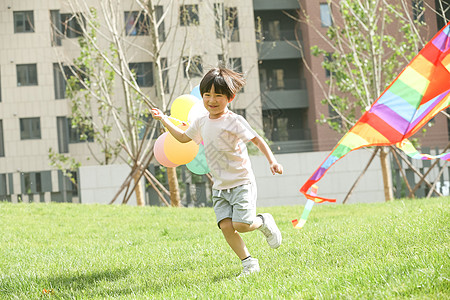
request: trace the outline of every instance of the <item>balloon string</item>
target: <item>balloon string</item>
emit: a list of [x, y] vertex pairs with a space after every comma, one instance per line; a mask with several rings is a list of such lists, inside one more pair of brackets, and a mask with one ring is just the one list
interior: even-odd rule
[[171, 116], [167, 116], [168, 118], [174, 120], [183, 124], [183, 123], [186, 124], [190, 124], [188, 122], [179, 120], [180, 119], [175, 118]]

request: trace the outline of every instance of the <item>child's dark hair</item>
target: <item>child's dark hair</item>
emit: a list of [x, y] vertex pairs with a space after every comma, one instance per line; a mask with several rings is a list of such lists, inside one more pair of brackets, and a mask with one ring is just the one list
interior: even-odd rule
[[245, 80], [242, 74], [233, 71], [229, 69], [223, 68], [213, 68], [206, 73], [200, 83], [200, 91], [201, 95], [210, 91], [213, 84], [215, 93], [218, 93], [226, 95], [230, 102], [237, 93], [245, 84]]

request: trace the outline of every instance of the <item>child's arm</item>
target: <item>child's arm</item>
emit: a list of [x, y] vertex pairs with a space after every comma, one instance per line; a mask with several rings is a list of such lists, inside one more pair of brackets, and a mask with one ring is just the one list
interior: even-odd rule
[[283, 169], [282, 165], [278, 163], [271, 150], [267, 144], [260, 136], [257, 136], [251, 140], [260, 150], [266, 157], [270, 165], [270, 169], [273, 175], [275, 175], [275, 173], [281, 174], [283, 173]]
[[168, 120], [168, 116], [165, 115], [158, 109], [155, 108], [151, 110], [152, 117], [157, 120], [160, 120], [162, 123], [168, 130], [179, 142], [184, 143], [191, 141], [191, 138], [188, 137], [183, 130], [182, 130], [176, 126], [171, 122]]

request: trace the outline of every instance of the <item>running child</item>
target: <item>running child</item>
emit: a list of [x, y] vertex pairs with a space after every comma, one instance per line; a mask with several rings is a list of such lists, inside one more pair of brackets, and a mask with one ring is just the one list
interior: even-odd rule
[[252, 141], [267, 158], [272, 174], [282, 174], [283, 170], [282, 165], [278, 163], [266, 142], [253, 130], [245, 119], [229, 110], [228, 105], [244, 85], [245, 81], [242, 75], [231, 70], [223, 68], [214, 68], [206, 73], [200, 84], [200, 91], [204, 105], [209, 114], [196, 119], [185, 132], [169, 121], [167, 116], [157, 109], [151, 111], [153, 118], [160, 120], [169, 131], [178, 141], [185, 143], [192, 140], [198, 144], [203, 141], [207, 163], [213, 178], [213, 191], [212, 199], [218, 225], [230, 247], [242, 261], [243, 271], [239, 276], [245, 276], [260, 270], [258, 260], [252, 257], [239, 233], [251, 232], [257, 229], [264, 234], [268, 243], [271, 248], [277, 248], [281, 245], [282, 237], [272, 215], [265, 213], [256, 215], [256, 208], [257, 190], [255, 180], [247, 150], [246, 143]]

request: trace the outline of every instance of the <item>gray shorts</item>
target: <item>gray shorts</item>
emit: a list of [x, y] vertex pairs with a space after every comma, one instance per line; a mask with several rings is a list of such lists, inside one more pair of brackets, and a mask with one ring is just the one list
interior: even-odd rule
[[212, 197], [215, 214], [216, 214], [217, 224], [224, 219], [231, 218], [233, 222], [239, 222], [248, 224], [252, 224], [256, 215], [256, 204], [257, 194], [256, 185], [253, 183], [249, 183], [229, 189], [221, 190], [217, 190], [213, 189], [213, 193]]

